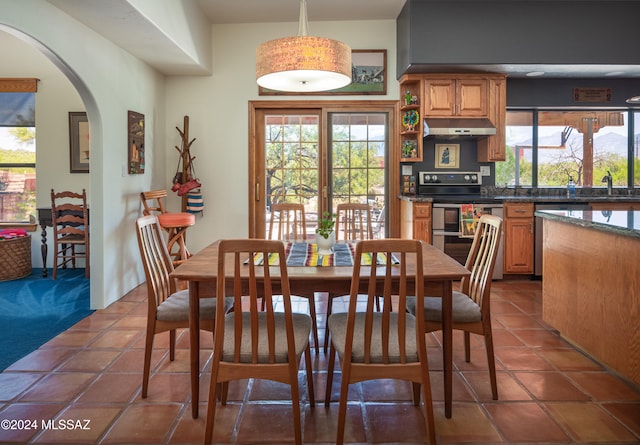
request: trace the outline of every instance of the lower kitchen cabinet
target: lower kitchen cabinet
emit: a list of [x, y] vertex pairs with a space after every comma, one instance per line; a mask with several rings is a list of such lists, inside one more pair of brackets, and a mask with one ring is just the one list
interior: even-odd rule
[[401, 223], [401, 238], [408, 239], [419, 239], [431, 244], [432, 240], [431, 234], [432, 228], [432, 202], [413, 202], [406, 199], [400, 199]]
[[504, 208], [505, 221], [504, 244], [504, 272], [515, 274], [534, 274], [534, 203], [505, 203]]

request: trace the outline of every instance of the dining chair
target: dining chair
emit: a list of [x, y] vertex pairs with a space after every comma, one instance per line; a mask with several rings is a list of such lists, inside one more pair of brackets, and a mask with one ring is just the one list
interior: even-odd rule
[[[85, 277], [90, 278], [90, 245], [89, 224], [86, 192], [83, 188], [82, 193], [77, 193], [69, 191], [56, 192], [51, 188], [51, 208], [53, 232], [53, 241], [54, 247], [52, 279], [56, 280], [58, 268], [66, 268], [69, 264], [75, 269], [77, 259], [85, 259]], [[76, 249], [81, 246], [81, 250]]]
[[[306, 221], [304, 205], [299, 203], [280, 203], [271, 205], [271, 215], [269, 227], [269, 234], [268, 239], [276, 239], [286, 241], [302, 241], [307, 240]], [[274, 234], [274, 228], [276, 231]]]
[[[424, 319], [410, 314], [406, 311], [392, 311], [389, 303], [392, 297], [397, 298], [399, 306], [404, 308], [409, 291], [421, 296], [424, 288], [422, 242], [418, 240], [385, 239], [381, 240], [367, 240], [357, 243], [351, 285], [348, 311], [330, 315], [328, 328], [331, 335], [325, 402], [326, 408], [330, 405], [336, 353], [339, 359], [342, 374], [339, 400], [338, 423], [336, 443], [342, 445], [344, 436], [349, 385], [365, 381], [380, 379], [397, 379], [412, 382], [414, 405], [420, 406], [420, 395], [423, 399], [429, 442], [435, 443], [435, 428], [424, 325]], [[365, 311], [358, 310], [358, 296], [364, 278], [367, 290]], [[379, 256], [386, 266], [361, 266], [361, 259], [364, 253], [372, 255], [372, 264], [376, 264]], [[374, 311], [375, 301], [379, 295], [385, 300], [381, 311]], [[407, 261], [415, 257], [415, 268], [407, 268]], [[422, 310], [423, 300], [419, 299], [417, 303]], [[393, 256], [399, 260], [399, 264], [394, 264]]]
[[[298, 242], [303, 242], [307, 240], [306, 219], [304, 205], [299, 203], [279, 203], [271, 205], [271, 215], [268, 239], [275, 239], [283, 241]], [[310, 314], [313, 324], [313, 333], [314, 343], [317, 352], [319, 345], [319, 341], [317, 325], [317, 320], [314, 293], [310, 295], [299, 296], [308, 300]]]
[[[219, 244], [217, 269], [217, 286], [216, 297], [219, 301], [214, 336], [214, 352], [211, 367], [211, 379], [205, 430], [205, 445], [211, 444], [218, 397], [225, 404], [229, 381], [244, 379], [266, 379], [288, 384], [291, 390], [295, 443], [302, 444], [300, 397], [298, 383], [299, 360], [304, 352], [309, 401], [311, 406], [315, 405], [309, 338], [312, 324], [310, 316], [305, 313], [293, 313], [292, 308], [284, 245], [276, 240], [244, 239], [240, 240], [222, 240]], [[262, 253], [266, 259], [270, 253], [277, 253], [279, 260], [279, 266], [270, 266], [266, 260], [262, 265], [256, 265], [253, 259], [256, 253]], [[233, 298], [233, 311], [227, 314], [220, 303], [227, 294]], [[243, 286], [241, 275], [248, 276], [248, 285]], [[259, 299], [265, 299], [265, 309], [260, 309]]]
[[[371, 213], [371, 209], [368, 204], [356, 203], [342, 203], [337, 205], [336, 210], [336, 240], [357, 241], [373, 239], [373, 231]], [[332, 312], [334, 299], [344, 297], [341, 295], [337, 295], [329, 293], [327, 303], [326, 328], [328, 328], [328, 318]], [[328, 349], [329, 337], [325, 329], [324, 348], [325, 352]], [[380, 311], [380, 306], [379, 299], [376, 299], [376, 309]]]
[[358, 203], [342, 203], [337, 205], [336, 210], [336, 240], [356, 241], [368, 239], [373, 239], [373, 231], [371, 213], [371, 208], [368, 204]]
[[[142, 398], [147, 398], [152, 349], [155, 335], [164, 332], [169, 332], [169, 358], [171, 362], [175, 359], [175, 349], [176, 329], [189, 328], [189, 301], [188, 290], [177, 290], [177, 282], [168, 275], [175, 269], [165, 242], [162, 229], [156, 215], [148, 215], [137, 219], [136, 224], [138, 244], [145, 273], [148, 305], [143, 372]], [[200, 298], [200, 325], [202, 329], [213, 331], [216, 307], [218, 303], [215, 298]], [[229, 310], [233, 302], [229, 299], [224, 301], [222, 305], [224, 311]]]
[[[490, 307], [490, 299], [493, 271], [498, 253], [502, 231], [502, 219], [494, 215], [482, 215], [476, 225], [474, 237], [465, 265], [471, 273], [470, 277], [461, 279], [460, 291], [453, 291], [452, 299], [453, 309], [453, 329], [464, 331], [465, 357], [466, 362], [470, 362], [470, 333], [484, 336], [493, 399], [498, 400], [498, 394], [492, 333]], [[442, 330], [442, 299], [438, 297], [424, 297], [423, 310], [416, 307], [416, 298], [408, 299], [407, 308], [411, 314], [417, 314], [424, 313], [425, 333]]]

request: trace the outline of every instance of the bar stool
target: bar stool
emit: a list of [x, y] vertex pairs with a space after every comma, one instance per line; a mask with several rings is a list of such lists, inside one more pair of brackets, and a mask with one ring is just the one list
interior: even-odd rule
[[160, 226], [168, 232], [168, 240], [167, 247], [171, 256], [174, 267], [182, 263], [191, 256], [185, 242], [185, 234], [188, 227], [195, 224], [195, 215], [190, 213], [182, 212], [167, 212], [157, 216]]
[[[155, 213], [158, 218], [160, 226], [168, 233], [168, 238], [167, 247], [172, 258], [173, 265], [176, 266], [186, 260], [190, 255], [185, 243], [185, 234], [188, 227], [195, 224], [195, 215], [190, 213], [182, 212], [167, 212], [166, 208], [163, 201], [167, 196], [167, 191], [163, 189], [140, 192], [140, 198], [143, 205], [143, 214], [147, 216]], [[173, 251], [175, 245], [177, 250]]]

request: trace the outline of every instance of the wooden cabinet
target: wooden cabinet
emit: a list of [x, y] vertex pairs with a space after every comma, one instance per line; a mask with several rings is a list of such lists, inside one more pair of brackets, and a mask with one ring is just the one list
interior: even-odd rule
[[489, 79], [488, 104], [488, 118], [494, 125], [496, 129], [496, 134], [490, 137], [482, 138], [478, 140], [478, 162], [497, 162], [506, 160], [506, 137], [505, 133], [506, 119], [506, 78], [502, 76]]
[[592, 210], [620, 210], [627, 211], [629, 210], [640, 211], [640, 202], [591, 202], [590, 205]]
[[401, 238], [406, 239], [417, 239], [422, 240], [428, 243], [432, 243], [431, 233], [432, 227], [432, 202], [411, 202], [405, 199], [400, 200], [401, 222]]
[[[496, 129], [496, 135], [478, 138], [478, 162], [493, 162], [506, 160], [505, 137], [506, 101], [506, 76], [501, 74], [405, 74], [400, 79], [400, 112], [399, 129], [401, 148], [400, 162], [421, 162], [423, 158], [424, 117], [451, 118], [488, 118]], [[408, 125], [417, 117], [417, 126]]]
[[425, 103], [424, 112], [425, 116], [436, 117], [450, 117], [454, 116], [467, 117], [488, 117], [489, 104], [488, 103], [488, 80], [484, 78], [474, 77], [469, 78], [429, 78], [425, 79]]
[[504, 205], [505, 225], [504, 248], [504, 272], [516, 274], [534, 274], [534, 203], [508, 203]]
[[422, 82], [420, 76], [410, 75], [405, 75], [400, 80], [400, 93], [401, 97], [400, 118], [401, 158], [401, 162], [420, 162], [423, 158], [423, 129], [421, 108], [422, 98]]

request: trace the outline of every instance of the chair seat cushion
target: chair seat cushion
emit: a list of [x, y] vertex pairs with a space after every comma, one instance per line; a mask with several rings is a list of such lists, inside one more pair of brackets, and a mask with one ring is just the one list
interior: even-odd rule
[[[328, 320], [328, 324], [333, 346], [342, 359], [344, 355], [346, 341], [347, 321], [348, 313], [333, 313]], [[352, 363], [364, 363], [364, 325], [366, 313], [362, 312], [356, 312], [355, 326], [352, 350]], [[370, 363], [383, 363], [381, 331], [382, 313], [376, 311], [373, 315], [373, 326], [371, 355]], [[416, 340], [416, 321], [414, 316], [406, 313], [406, 332], [405, 336], [407, 357], [408, 362], [418, 362]], [[399, 363], [398, 328], [398, 313], [394, 312], [390, 314], [390, 341], [389, 362], [394, 363]]]
[[[295, 354], [298, 361], [308, 344], [312, 325], [311, 317], [307, 314], [301, 313], [292, 313], [295, 344]], [[287, 363], [287, 339], [285, 327], [285, 314], [279, 312], [274, 314], [275, 318], [275, 359], [277, 363]], [[234, 362], [234, 311], [225, 316], [225, 332], [222, 361]], [[258, 363], [269, 363], [268, 348], [267, 322], [266, 311], [258, 314], [259, 331], [258, 336]], [[240, 362], [249, 364], [252, 360], [251, 347], [250, 313], [243, 313], [242, 345], [240, 355]]]
[[[189, 294], [188, 290], [182, 290], [173, 294], [158, 306], [156, 318], [162, 321], [184, 321], [189, 319]], [[200, 298], [200, 319], [214, 319], [216, 311], [216, 298]], [[233, 298], [225, 298], [225, 310], [229, 310], [233, 304]]]
[[[467, 323], [476, 322], [481, 320], [481, 307], [466, 295], [457, 291], [453, 291], [452, 300], [452, 305], [453, 309], [452, 318], [454, 323]], [[426, 321], [442, 322], [442, 299], [439, 297], [425, 297], [424, 304], [424, 316]], [[414, 296], [407, 299], [407, 308], [409, 312], [415, 315], [416, 307], [416, 300]]]

